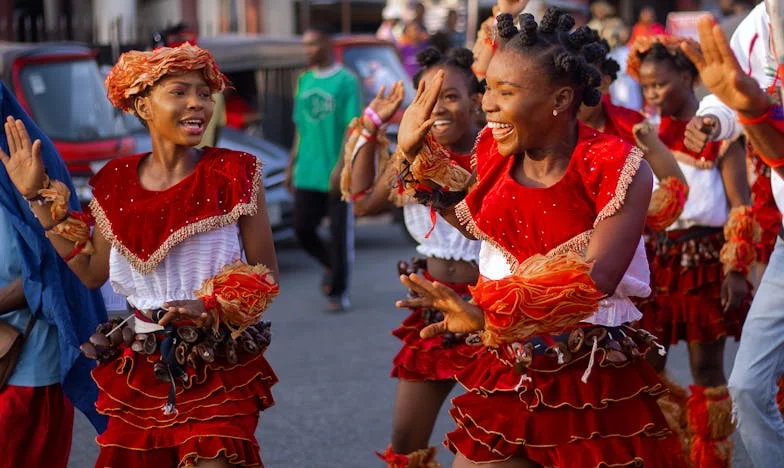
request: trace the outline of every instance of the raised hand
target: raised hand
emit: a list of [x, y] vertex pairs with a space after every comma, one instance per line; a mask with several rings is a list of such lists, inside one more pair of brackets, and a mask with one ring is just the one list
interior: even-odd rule
[[375, 97], [368, 106], [376, 112], [383, 122], [387, 122], [393, 117], [400, 107], [403, 101], [405, 92], [402, 81], [396, 81], [393, 85], [386, 96], [384, 96], [385, 87], [382, 85]]
[[464, 300], [452, 289], [442, 284], [435, 282], [431, 282], [416, 274], [402, 275], [400, 279], [402, 283], [420, 296], [415, 298], [395, 302], [396, 306], [402, 308], [416, 308], [420, 307], [437, 309], [444, 313], [444, 321], [432, 324], [424, 328], [419, 334], [424, 338], [428, 338], [448, 332], [457, 333], [470, 333], [484, 328], [484, 314], [480, 308]]
[[770, 105], [770, 101], [765, 93], [760, 89], [759, 84], [742, 70], [725, 37], [720, 27], [710, 15], [705, 15], [698, 20], [698, 31], [700, 42], [700, 48], [686, 42], [682, 45], [682, 49], [698, 69], [702, 81], [710, 91], [729, 107], [750, 117], [754, 117], [762, 115]]
[[31, 141], [22, 121], [9, 116], [4, 125], [10, 156], [0, 149], [0, 158], [12, 182], [22, 196], [28, 199], [34, 198], [43, 187], [47, 178], [40, 153], [41, 145], [40, 140]]
[[405, 111], [400, 124], [398, 134], [398, 147], [405, 154], [410, 157], [414, 156], [421, 146], [426, 136], [436, 119], [431, 117], [433, 109], [438, 101], [445, 73], [443, 69], [438, 71], [431, 81], [426, 84], [425, 80], [420, 80], [415, 98]]
[[686, 148], [697, 153], [702, 152], [707, 142], [715, 139], [720, 129], [719, 119], [712, 115], [704, 115], [702, 116], [696, 116], [691, 119], [687, 125], [684, 136], [684, 143]]

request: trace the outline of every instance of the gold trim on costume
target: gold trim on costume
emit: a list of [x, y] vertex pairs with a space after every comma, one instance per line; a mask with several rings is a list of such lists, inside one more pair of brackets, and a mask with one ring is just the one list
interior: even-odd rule
[[638, 147], [633, 147], [629, 153], [623, 166], [616, 186], [615, 193], [598, 214], [594, 222], [594, 228], [601, 221], [614, 215], [622, 207], [625, 200], [628, 189], [632, 182], [634, 177], [638, 171], [644, 157], [642, 152]]
[[131, 251], [117, 239], [112, 229], [112, 225], [95, 197], [89, 205], [96, 221], [96, 225], [104, 236], [128, 261], [131, 266], [142, 275], [151, 273], [163, 260], [172, 248], [194, 235], [215, 230], [237, 222], [241, 216], [251, 216], [256, 214], [258, 210], [257, 201], [259, 191], [261, 186], [262, 172], [261, 161], [257, 158], [250, 200], [246, 203], [240, 203], [234, 206], [230, 212], [201, 220], [184, 226], [173, 232], [153, 253], [147, 261], [143, 260]]

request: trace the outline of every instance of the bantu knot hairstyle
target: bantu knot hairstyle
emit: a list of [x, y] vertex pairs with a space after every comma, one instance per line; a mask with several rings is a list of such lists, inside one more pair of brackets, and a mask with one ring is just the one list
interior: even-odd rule
[[472, 69], [474, 58], [471, 50], [464, 48], [452, 48], [444, 55], [436, 47], [428, 47], [417, 54], [416, 59], [421, 68], [415, 75], [413, 79], [415, 88], [418, 87], [420, 81], [425, 72], [435, 67], [451, 66], [464, 74], [467, 84], [469, 93], [473, 94], [480, 92], [480, 85]]
[[538, 25], [533, 16], [527, 13], [519, 16], [519, 30], [514, 24], [514, 18], [508, 14], [502, 14], [497, 17], [498, 33], [506, 49], [511, 49], [533, 58], [538, 62], [552, 83], [565, 84], [573, 87], [577, 93], [575, 109], [583, 103], [593, 107], [601, 101], [601, 74], [593, 64], [602, 56], [606, 54], [599, 43], [599, 35], [585, 25], [571, 31], [575, 24], [574, 18], [556, 7], [549, 7]]
[[[592, 53], [586, 54], [586, 60], [599, 69], [602, 74], [610, 77], [612, 81], [616, 81], [620, 67], [618, 62], [609, 56], [610, 48], [608, 41], [604, 39], [600, 39], [592, 49]], [[596, 55], [592, 54], [594, 49], [595, 49]]]
[[699, 74], [696, 67], [681, 49], [681, 44], [687, 42], [693, 45], [694, 47], [699, 48], [699, 43], [689, 38], [667, 35], [668, 36], [661, 35], [659, 36], [650, 36], [638, 37], [630, 47], [629, 55], [627, 63], [627, 73], [636, 80], [639, 81], [639, 70], [642, 63], [647, 60], [652, 60], [656, 63], [668, 63], [678, 71], [687, 71], [695, 79]]

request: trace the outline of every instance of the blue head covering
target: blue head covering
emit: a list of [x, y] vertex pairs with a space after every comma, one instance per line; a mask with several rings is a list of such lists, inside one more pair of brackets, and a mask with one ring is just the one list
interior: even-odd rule
[[[99, 433], [106, 428], [106, 418], [96, 412], [94, 404], [97, 397], [97, 388], [89, 374], [95, 363], [80, 354], [79, 345], [88, 340], [98, 324], [107, 320], [107, 315], [101, 294], [98, 290], [88, 290], [61, 259], [45, 236], [42, 227], [25, 200], [17, 191], [10, 180], [4, 166], [0, 163], [0, 207], [7, 215], [17, 236], [22, 260], [23, 288], [29, 309], [38, 317], [56, 326], [58, 333], [60, 364], [60, 379], [63, 390], [72, 403], [86, 415]], [[71, 189], [70, 208], [77, 211], [81, 208], [68, 172], [63, 161], [52, 143], [27, 114], [4, 83], [0, 82], [0, 115], [3, 121], [10, 115], [24, 123], [31, 140], [41, 139], [41, 155], [49, 177], [63, 182]], [[0, 130], [0, 147], [5, 153], [9, 151], [5, 133]]]

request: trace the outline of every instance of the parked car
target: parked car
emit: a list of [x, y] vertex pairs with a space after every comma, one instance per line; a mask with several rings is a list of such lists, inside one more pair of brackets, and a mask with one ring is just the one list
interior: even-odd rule
[[50, 137], [69, 169], [79, 198], [85, 204], [92, 198], [88, 182], [91, 176], [110, 159], [135, 153], [134, 141], [120, 112], [111, 105], [106, 96], [102, 75], [99, 70], [93, 50], [82, 44], [69, 42], [29, 43], [0, 43], [0, 77], [15, 95], [20, 103], [44, 132]]

